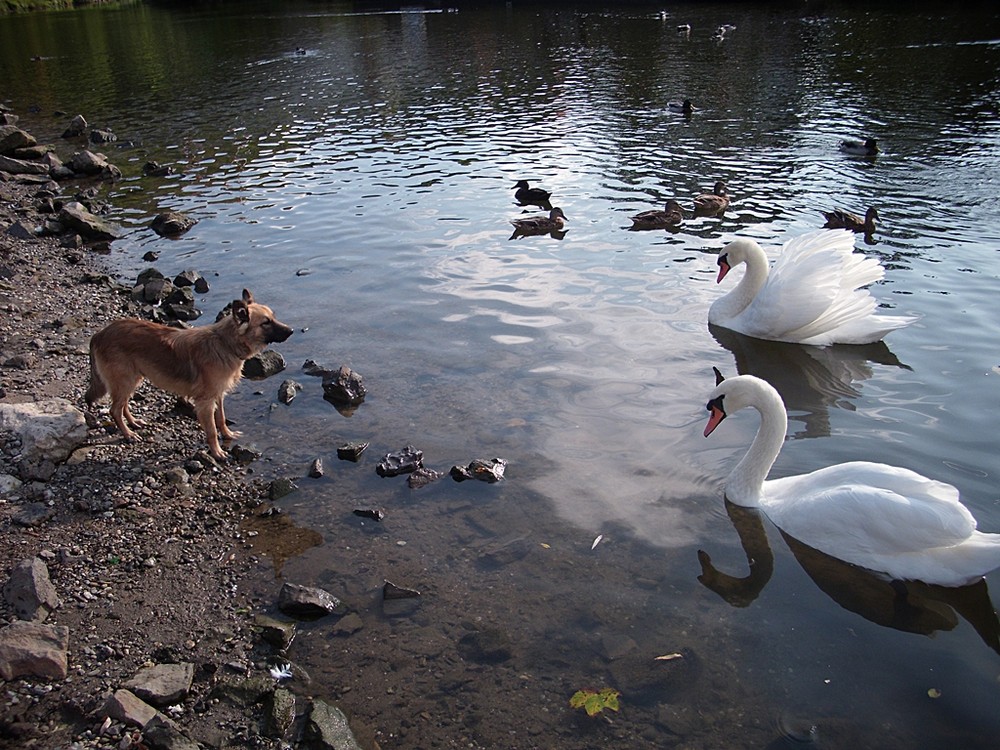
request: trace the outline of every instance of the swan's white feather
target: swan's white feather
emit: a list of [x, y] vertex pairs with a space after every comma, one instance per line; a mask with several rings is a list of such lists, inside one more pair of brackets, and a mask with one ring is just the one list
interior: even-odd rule
[[786, 342], [821, 345], [840, 343], [861, 344], [879, 340], [889, 332], [912, 321], [909, 317], [876, 315], [876, 301], [865, 287], [882, 279], [884, 272], [878, 261], [854, 253], [854, 234], [846, 230], [820, 230], [801, 235], [788, 241], [773, 265], [768, 270], [766, 254], [755, 242], [743, 239], [730, 243], [722, 252], [732, 256], [731, 265], [747, 263], [747, 272], [737, 287], [712, 305], [709, 312], [709, 322], [753, 337]]
[[779, 395], [769, 384], [755, 377], [744, 375], [721, 382], [710, 398], [722, 398], [727, 415], [749, 406], [761, 413], [761, 425], [751, 447], [727, 479], [726, 496], [736, 504], [760, 508], [780, 529], [806, 544], [845, 561], [903, 580], [917, 580], [945, 586], [963, 586], [1000, 567], [1000, 534], [981, 533], [971, 512], [961, 503], [957, 488], [904, 468], [864, 461], [843, 463], [801, 475], [765, 480], [780, 450], [787, 428], [787, 413]]

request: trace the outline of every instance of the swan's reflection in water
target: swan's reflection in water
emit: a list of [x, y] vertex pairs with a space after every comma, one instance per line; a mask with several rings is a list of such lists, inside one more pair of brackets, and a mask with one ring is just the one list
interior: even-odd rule
[[766, 380], [779, 392], [788, 410], [790, 422], [804, 422], [804, 429], [792, 433], [793, 438], [826, 436], [830, 434], [829, 410], [833, 407], [854, 410], [853, 401], [861, 395], [856, 385], [872, 377], [872, 363], [910, 369], [897, 359], [883, 342], [865, 345], [837, 345], [826, 347], [807, 346], [756, 339], [710, 324], [709, 330], [718, 343], [733, 354], [738, 374], [750, 374]]
[[[906, 632], [929, 636], [938, 631], [950, 631], [958, 625], [960, 616], [969, 622], [989, 648], [1000, 654], [1000, 622], [990, 599], [985, 578], [965, 587], [950, 588], [913, 581], [892, 581], [814, 549], [781, 532], [792, 553], [805, 571], [821, 590], [841, 606], [876, 624]], [[749, 575], [736, 577], [715, 569], [707, 552], [699, 550], [698, 556], [702, 571], [698, 581], [735, 607], [747, 607], [758, 597], [773, 573], [773, 556], [759, 510], [734, 505], [726, 500], [726, 510], [736, 530], [749, 565]]]

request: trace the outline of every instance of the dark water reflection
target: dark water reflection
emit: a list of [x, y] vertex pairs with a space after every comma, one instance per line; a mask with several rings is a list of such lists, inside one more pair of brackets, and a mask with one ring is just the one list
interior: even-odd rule
[[[773, 550], [773, 569], [751, 607], [731, 608], [698, 583], [697, 549], [709, 549], [720, 571], [746, 564], [721, 499], [720, 485], [757, 426], [746, 418], [709, 442], [700, 437], [712, 365], [768, 377], [788, 401], [794, 437], [774, 470], [784, 475], [861, 457], [904, 465], [957, 485], [985, 531], [1000, 531], [995, 465], [996, 253], [1000, 243], [1000, 18], [985, 5], [966, 8], [706, 3], [660, 6], [464, 5], [456, 12], [356, 12], [352, 3], [151, 4], [0, 19], [0, 92], [31, 131], [59, 146], [67, 118], [79, 112], [120, 137], [105, 150], [126, 176], [106, 191], [127, 234], [112, 258], [129, 278], [153, 249], [165, 273], [196, 267], [215, 281], [198, 306], [218, 310], [246, 285], [301, 331], [280, 347], [303, 391], [287, 406], [274, 405], [269, 383], [242, 386], [229, 409], [272, 461], [260, 470], [302, 477], [299, 491], [280, 502], [289, 522], [260, 528], [261, 600], [273, 599], [280, 576], [329, 587], [362, 617], [366, 627], [349, 638], [332, 636], [322, 622], [309, 626], [291, 654], [314, 674], [313, 689], [338, 699], [369, 739], [388, 747], [769, 746], [792, 716], [817, 746], [993, 747], [1000, 665], [964, 610], [923, 592], [907, 596], [938, 637], [923, 639], [834, 603], [783, 545]], [[716, 297], [714, 253], [738, 232], [776, 249], [787, 236], [821, 226], [823, 210], [872, 207], [882, 217], [874, 245], [857, 244], [888, 268], [874, 292], [882, 305], [921, 318], [877, 347], [815, 350], [750, 341], [706, 328], [707, 308]], [[443, 482], [415, 491], [373, 472], [378, 457], [416, 443], [434, 469], [499, 455], [510, 461], [503, 484]], [[549, 191], [571, 219], [561, 242], [545, 236], [508, 241], [511, 220], [523, 214], [511, 187], [521, 178]], [[296, 371], [307, 358], [361, 372], [370, 396], [348, 416], [324, 401], [319, 382]], [[577, 688], [607, 684], [622, 690], [625, 709], [612, 724], [581, 721], [566, 705]], [[630, 216], [672, 198], [689, 213], [677, 231], [629, 232]], [[406, 617], [384, 618], [378, 597], [385, 578], [423, 591], [421, 605]], [[200, 222], [179, 240], [163, 241], [145, 227], [164, 208], [185, 211]], [[692, 198], [722, 179], [733, 200], [724, 216], [691, 218]], [[510, 658], [489, 664], [454, 646], [502, 636]], [[877, 136], [883, 152], [873, 159], [840, 154], [840, 139]], [[336, 446], [356, 439], [373, 445], [357, 464], [336, 461]], [[387, 510], [383, 524], [363, 523], [350, 513], [358, 503]], [[177, 168], [173, 177], [142, 177], [150, 158]], [[690, 118], [670, 111], [668, 102], [688, 97], [697, 106]], [[317, 454], [329, 468], [320, 481], [303, 478]], [[738, 27], [719, 44], [709, 37], [722, 22]]]

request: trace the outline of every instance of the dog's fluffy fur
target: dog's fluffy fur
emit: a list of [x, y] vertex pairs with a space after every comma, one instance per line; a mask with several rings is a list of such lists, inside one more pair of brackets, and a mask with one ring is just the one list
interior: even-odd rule
[[242, 299], [233, 301], [231, 312], [212, 325], [183, 329], [177, 329], [153, 322], [129, 318], [113, 322], [93, 336], [90, 343], [91, 381], [85, 397], [90, 406], [106, 395], [111, 395], [111, 414], [118, 428], [129, 441], [137, 438], [132, 428], [142, 425], [129, 411], [130, 398], [144, 378], [160, 388], [193, 401], [198, 420], [205, 433], [211, 454], [218, 459], [225, 455], [219, 444], [219, 434], [228, 441], [239, 435], [227, 427], [223, 404], [224, 398], [240, 380], [244, 361], [263, 350], [270, 343], [285, 341], [292, 333], [292, 329], [276, 320], [271, 309], [255, 302], [249, 290], [243, 290]]

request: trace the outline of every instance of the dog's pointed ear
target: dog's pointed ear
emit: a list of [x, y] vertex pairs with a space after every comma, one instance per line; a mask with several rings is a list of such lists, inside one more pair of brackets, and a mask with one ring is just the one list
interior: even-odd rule
[[726, 379], [724, 377], [718, 368], [713, 366], [713, 371], [715, 374], [716, 382], [716, 386], [717, 386]]
[[232, 307], [232, 314], [234, 318], [239, 325], [248, 324], [250, 319], [249, 309], [247, 303], [242, 300], [234, 300]]
[[243, 289], [242, 294], [242, 298], [248, 305], [254, 303], [254, 299], [252, 293], [247, 289]]

